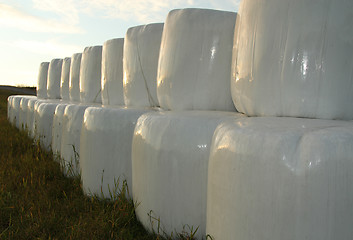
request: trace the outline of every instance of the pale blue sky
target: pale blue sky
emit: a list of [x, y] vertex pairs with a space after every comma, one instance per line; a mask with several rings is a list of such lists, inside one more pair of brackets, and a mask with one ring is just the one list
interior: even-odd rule
[[69, 57], [74, 53], [83, 51], [85, 46], [102, 45], [107, 39], [118, 38], [123, 38], [128, 28], [133, 26], [157, 22], [164, 22], [167, 14], [170, 10], [178, 8], [207, 8], [237, 12], [240, 0], [0, 0], [0, 85], [17, 85], [36, 86], [38, 70], [40, 62], [50, 62], [51, 59]]

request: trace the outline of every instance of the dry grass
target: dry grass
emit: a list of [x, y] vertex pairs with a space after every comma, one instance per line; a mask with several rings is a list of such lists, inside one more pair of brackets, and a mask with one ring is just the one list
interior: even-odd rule
[[[113, 201], [103, 200], [97, 197], [88, 197], [83, 194], [80, 178], [71, 179], [64, 176], [58, 163], [53, 160], [53, 155], [43, 150], [27, 136], [25, 132], [21, 132], [7, 122], [7, 97], [13, 93], [6, 91], [0, 90], [0, 223], [0, 239], [163, 239], [159, 234], [150, 234], [146, 232], [136, 218], [134, 206], [131, 200], [127, 200], [122, 193]], [[191, 239], [188, 234], [178, 234], [178, 239]], [[164, 240], [172, 237], [164, 236]]]

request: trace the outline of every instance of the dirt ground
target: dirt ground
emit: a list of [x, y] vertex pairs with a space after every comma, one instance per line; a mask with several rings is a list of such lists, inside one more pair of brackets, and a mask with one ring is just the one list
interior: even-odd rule
[[8, 86], [0, 85], [0, 89], [12, 91], [17, 92], [20, 94], [31, 95], [36, 95], [36, 90], [31, 88], [17, 87], [12, 86]]

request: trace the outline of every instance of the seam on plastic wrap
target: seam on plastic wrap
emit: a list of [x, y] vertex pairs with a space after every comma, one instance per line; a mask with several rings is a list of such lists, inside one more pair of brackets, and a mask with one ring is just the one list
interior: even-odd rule
[[93, 101], [94, 103], [98, 103], [96, 101], [98, 97], [102, 90], [100, 89], [96, 95]]
[[254, 28], [254, 32], [252, 40], [252, 51], [251, 55], [252, 53], [251, 62], [251, 68], [250, 72], [251, 72], [250, 81], [251, 83], [254, 79], [254, 68], [255, 62], [254, 64], [255, 60], [255, 49], [256, 45], [255, 41], [256, 43], [257, 25], [258, 24], [257, 21], [259, 20], [256, 20]]
[[110, 105], [110, 101], [109, 92], [109, 88], [106, 88], [107, 99], [108, 105]]
[[284, 28], [285, 34], [285, 40], [284, 38], [281, 38], [281, 45], [280, 54], [284, 53], [283, 54], [283, 56], [280, 56], [282, 61], [281, 64], [282, 64], [280, 72], [280, 89], [279, 93], [280, 101], [279, 101], [281, 105], [280, 111], [280, 115], [284, 115], [283, 110], [283, 105], [282, 92], [283, 88], [284, 72], [285, 62], [287, 53], [288, 37], [288, 27], [290, 19], [290, 13], [289, 9], [291, 9], [291, 1], [292, 0], [288, 1], [287, 14], [286, 12], [287, 20], [284, 25], [283, 23], [282, 26], [282, 31]]
[[[104, 94], [103, 94], [105, 90], [106, 94], [107, 98], [106, 97], [107, 101], [107, 104], [110, 105], [109, 89], [108, 85], [107, 87], [108, 83], [108, 82], [104, 76], [103, 81], [103, 83], [106, 83], [102, 85], [104, 85], [104, 89], [102, 91], [103, 96], [102, 94], [103, 98], [104, 96]], [[102, 102], [103, 104], [103, 101]]]
[[[353, 62], [351, 65], [350, 80], [351, 84], [350, 85], [349, 92], [352, 92], [353, 86]], [[349, 101], [350, 103], [353, 102], [353, 95], [351, 95], [349, 100], [351, 101]]]
[[[242, 21], [239, 13], [237, 13], [236, 22], [234, 28], [234, 32], [235, 40], [233, 41], [232, 54], [232, 61], [231, 72], [232, 70], [231, 77], [231, 81], [230, 85], [231, 91], [232, 93], [232, 83], [236, 83], [237, 79], [239, 75], [238, 66], [238, 54], [239, 50], [238, 48], [238, 44], [240, 40], [240, 33], [242, 26]], [[233, 103], [235, 108], [239, 111], [236, 107], [236, 105], [240, 102], [238, 101], [237, 100], [238, 96], [233, 97], [233, 94], [231, 93]], [[243, 109], [243, 108], [242, 104], [241, 106], [238, 106], [238, 108]]]
[[[332, 0], [328, 0], [328, 5], [325, 17], [326, 17], [323, 27], [322, 32], [322, 43], [320, 53], [320, 62], [321, 66], [319, 74], [319, 85], [317, 91], [319, 97], [321, 92], [321, 87], [323, 79], [324, 63], [324, 58], [326, 54], [326, 50], [327, 44], [326, 45], [327, 36], [326, 38], [327, 32], [327, 28], [329, 20], [329, 13], [331, 6]], [[317, 110], [318, 112], [320, 103], [319, 98], [317, 98], [316, 101], [316, 110], [315, 115], [317, 115]]]
[[142, 66], [141, 60], [139, 47], [138, 43], [138, 39], [136, 37], [136, 44], [137, 50], [138, 60], [140, 67], [143, 79], [144, 79], [145, 87], [147, 92], [149, 104], [150, 104], [150, 107], [157, 107], [157, 105], [154, 100], [150, 92], [147, 82], [147, 80], [144, 73]]

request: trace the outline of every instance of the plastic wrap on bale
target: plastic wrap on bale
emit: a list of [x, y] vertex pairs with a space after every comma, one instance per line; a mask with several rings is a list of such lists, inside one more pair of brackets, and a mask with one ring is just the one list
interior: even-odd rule
[[103, 45], [102, 56], [102, 76], [101, 80], [102, 94], [102, 105], [124, 105], [123, 84], [122, 80], [123, 76], [123, 57], [124, 39], [122, 38], [107, 40]]
[[19, 128], [20, 130], [24, 130], [25, 128], [25, 124], [24, 120], [26, 119], [25, 113], [26, 115], [27, 110], [27, 106], [28, 98], [21, 98], [19, 105], [19, 112], [18, 117], [19, 115]]
[[38, 126], [37, 124], [39, 120], [39, 116], [37, 112], [37, 110], [41, 103], [44, 103], [51, 100], [39, 99], [38, 100], [34, 102], [33, 111], [33, 124], [32, 129], [30, 135], [33, 136], [34, 140], [39, 140], [39, 135], [37, 134], [38, 130]]
[[237, 119], [221, 124], [217, 129], [213, 138], [210, 156], [209, 165], [207, 208], [207, 233], [216, 239], [245, 239], [299, 240], [303, 239], [318, 240], [330, 240], [334, 239], [349, 240], [353, 238], [353, 193], [352, 189], [353, 175], [353, 123], [348, 121], [339, 121], [315, 119], [285, 118], [264, 118], [255, 118]]
[[178, 110], [220, 110], [235, 111], [231, 97], [230, 86], [232, 51], [236, 13], [205, 9], [180, 9], [171, 11], [167, 17], [162, 38], [158, 70], [158, 85], [157, 89], [158, 99], [161, 107], [165, 109]]
[[36, 121], [36, 128], [37, 132], [36, 133], [41, 145], [45, 150], [49, 151], [51, 150], [52, 138], [53, 117], [56, 108], [59, 103], [57, 102], [42, 102], [42, 103], [38, 105], [36, 112], [37, 116]]
[[148, 107], [152, 106], [154, 107], [159, 106], [156, 90], [157, 86], [156, 80], [159, 54], [163, 27], [163, 23], [157, 23], [153, 24], [150, 24], [129, 28], [125, 36], [124, 49], [124, 101], [126, 106], [137, 107]]
[[69, 103], [64, 103], [56, 106], [56, 107], [53, 118], [52, 135], [52, 150], [56, 159], [60, 158], [61, 156], [61, 142], [63, 129], [62, 129], [64, 113], [65, 109], [68, 104]]
[[37, 97], [43, 99], [47, 98], [47, 78], [48, 74], [49, 62], [42, 62], [39, 67], [39, 71], [38, 75], [36, 93], [37, 91]]
[[81, 104], [68, 104], [65, 109], [62, 124], [61, 149], [62, 165], [64, 173], [68, 176], [77, 176], [80, 172], [80, 167], [79, 163], [80, 159], [80, 138], [82, 125], [83, 121], [84, 113], [87, 108], [91, 106], [101, 106], [97, 104]]
[[101, 72], [102, 50], [102, 46], [92, 46], [90, 47], [86, 47], [83, 52], [81, 61], [80, 70], [80, 101], [83, 103], [101, 103]]
[[247, 0], [241, 2], [236, 28], [233, 56], [231, 89], [234, 102], [237, 110], [251, 116], [282, 116], [353, 120], [353, 76], [352, 72], [353, 64], [353, 19], [352, 15], [353, 1], [340, 0], [334, 1], [319, 0], [315, 1], [307, 0], [292, 1], [288, 0]]
[[237, 113], [210, 111], [187, 111], [183, 112], [171, 111], [156, 113], [147, 113], [141, 116], [136, 125], [132, 146], [132, 190], [133, 198], [136, 203], [136, 215], [145, 228], [155, 232], [163, 231], [169, 234], [185, 231], [189, 232], [192, 230], [184, 227], [188, 226], [194, 230], [198, 229], [195, 235], [199, 238], [206, 236], [206, 208], [208, 165], [210, 146], [215, 128], [222, 122], [230, 118], [242, 118], [246, 115]]
[[79, 85], [80, 73], [80, 67], [81, 63], [82, 53], [76, 53], [72, 55], [71, 59], [70, 70], [69, 89], [69, 95], [70, 101], [75, 102], [79, 102], [80, 100], [80, 89]]
[[29, 96], [27, 95], [13, 95], [9, 104], [10, 107], [8, 108], [10, 112], [9, 113], [9, 120], [11, 124], [19, 129], [20, 127], [19, 123], [20, 105], [22, 98]]
[[12, 117], [13, 119], [12, 114], [13, 114], [12, 107], [13, 95], [12, 95], [8, 97], [7, 100], [7, 119], [12, 125]]
[[[80, 136], [85, 108], [92, 106], [102, 106], [96, 103], [101, 103], [101, 75], [102, 53], [102, 46], [93, 46], [85, 48], [81, 58], [80, 71], [79, 76], [80, 96], [81, 104], [68, 104], [65, 108], [62, 123], [61, 149], [60, 152], [62, 160], [61, 164], [65, 175], [70, 176], [76, 176], [80, 174], [79, 160], [80, 150]], [[76, 62], [78, 62], [79, 56], [77, 53], [72, 59], [77, 57]]]
[[150, 108], [139, 108], [90, 107], [85, 110], [84, 120], [81, 132], [80, 149], [80, 161], [82, 184], [85, 193], [91, 195], [95, 194], [104, 198], [114, 198], [122, 187], [125, 181], [129, 189], [129, 194], [131, 194], [132, 183], [131, 160], [131, 145], [135, 126], [138, 119], [142, 114], [152, 111]]
[[47, 86], [47, 98], [52, 99], [59, 99], [61, 98], [60, 93], [61, 73], [62, 71], [62, 64], [63, 60], [61, 59], [52, 59], [49, 65], [48, 73]]
[[69, 57], [67, 57], [63, 59], [62, 69], [61, 78], [60, 95], [63, 100], [69, 100], [69, 88], [70, 72], [71, 58]]
[[[47, 133], [52, 130], [47, 129], [43, 129], [46, 128], [51, 128], [52, 120], [52, 116], [49, 115], [43, 112], [43, 108], [40, 114], [39, 109], [40, 105], [49, 103], [52, 104], [58, 104], [62, 102], [58, 99], [38, 99], [38, 100], [34, 102], [34, 112], [32, 132], [29, 133], [34, 137], [34, 139], [39, 141], [43, 138], [43, 134], [41, 133]], [[49, 112], [51, 112], [50, 108], [44, 108], [49, 110]], [[45, 122], [50, 122], [50, 125], [49, 123]]]
[[[120, 49], [123, 43], [122, 39], [114, 39], [107, 41], [103, 48], [103, 61], [102, 66], [105, 76], [101, 77], [107, 82], [102, 81], [102, 86], [103, 90], [102, 101], [110, 104], [109, 106], [89, 108], [86, 111], [82, 128], [81, 137], [80, 157], [83, 188], [86, 194], [94, 194], [107, 198], [111, 198], [122, 187], [125, 180], [129, 189], [131, 189], [131, 150], [132, 138], [137, 120], [142, 114], [151, 111], [155, 111], [158, 109], [152, 107], [156, 105], [153, 101], [148, 101], [149, 91], [151, 86], [156, 86], [156, 75], [158, 60], [158, 52], [163, 24], [149, 24], [149, 25], [133, 27], [128, 30], [124, 44], [124, 56], [121, 54], [116, 55], [117, 48]], [[118, 72], [111, 65], [120, 65], [123, 59], [125, 66], [124, 70], [125, 80], [125, 84], [123, 84], [123, 75]], [[122, 107], [114, 106], [113, 103], [117, 100], [125, 97], [125, 102], [135, 106]], [[120, 91], [114, 89], [114, 85], [118, 87], [123, 86], [125, 95]], [[97, 139], [105, 143], [97, 145]], [[112, 93], [115, 100], [111, 101]], [[111, 46], [114, 43], [115, 47]], [[124, 58], [119, 60], [119, 57]]]
[[33, 126], [35, 139], [40, 141], [41, 145], [45, 149], [48, 151], [51, 150], [52, 140], [53, 119], [54, 114], [57, 106], [57, 105], [67, 102], [60, 99], [48, 99], [44, 100], [39, 100], [34, 103], [34, 122]]
[[33, 117], [33, 114], [28, 111], [31, 111], [32, 110], [28, 108], [28, 102], [31, 100], [37, 100], [37, 97], [35, 96], [25, 96], [27, 97], [23, 97], [20, 102], [19, 122], [19, 127], [21, 130], [25, 130], [28, 131], [29, 127], [29, 126], [27, 123], [27, 117], [28, 115], [32, 115]]
[[[67, 72], [70, 67], [65, 65], [70, 64], [70, 58], [66, 58], [65, 60], [61, 59], [54, 59], [49, 63], [48, 77], [47, 94], [49, 99], [46, 101], [37, 101], [35, 104], [34, 135], [36, 139], [40, 141], [42, 147], [48, 151], [51, 150], [52, 138], [53, 118], [57, 104], [65, 102], [61, 100], [61, 84], [62, 78], [66, 78], [68, 74]], [[62, 76], [62, 72], [64, 72], [66, 76]]]
[[34, 138], [33, 132], [34, 114], [34, 108], [35, 102], [39, 99], [29, 99], [28, 102], [28, 108], [26, 124], [27, 124], [28, 135], [32, 138]]

